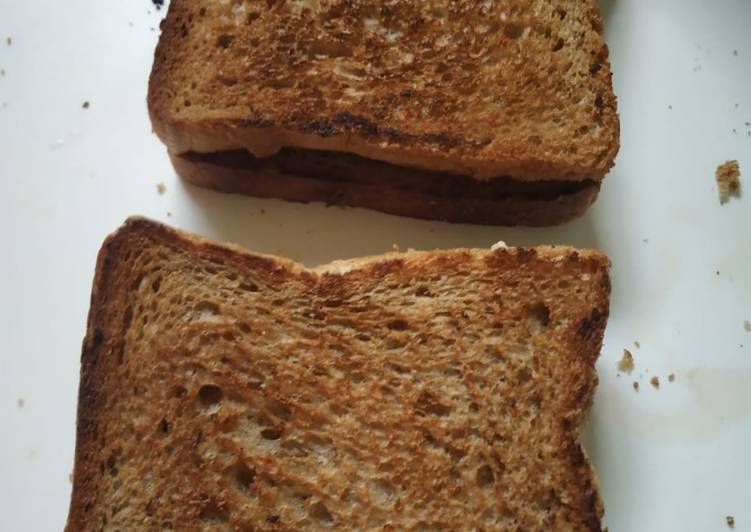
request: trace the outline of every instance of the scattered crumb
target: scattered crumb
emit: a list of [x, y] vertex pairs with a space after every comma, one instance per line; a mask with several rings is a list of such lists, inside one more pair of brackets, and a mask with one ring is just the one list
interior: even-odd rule
[[172, 213], [168, 211], [167, 214], [166, 212], [167, 217], [172, 217]]
[[634, 390], [638, 392], [639, 388], [639, 384], [636, 380], [635, 382], [634, 380], [633, 385]]
[[0, 68], [0, 77], [4, 77], [5, 75], [5, 70], [2, 68]]
[[90, 106], [90, 102], [88, 101], [84, 101], [82, 104], [82, 108], [84, 109], [88, 109]]
[[727, 517], [726, 515], [726, 521], [729, 528], [734, 528], [735, 522], [735, 520], [733, 516], [732, 515], [728, 515]]
[[622, 357], [618, 363], [618, 370], [630, 374], [634, 368], [634, 362], [632, 354], [628, 349], [624, 349]]
[[668, 108], [670, 110], [672, 110], [672, 105], [669, 105]]
[[399, 246], [395, 243], [393, 243], [392, 246], [392, 250], [397, 253], [400, 252]]
[[751, 321], [747, 320], [744, 323], [744, 328], [747, 332], [751, 332]]
[[12, 45], [12, 39], [9, 35], [6, 39], [7, 45], [10, 46]]
[[23, 408], [25, 403], [24, 399], [20, 397], [17, 400], [17, 405], [19, 409]]
[[660, 383], [659, 379], [657, 376], [653, 376], [650, 380], [650, 384], [656, 389], [659, 389]]
[[166, 190], [166, 185], [162, 182], [161, 182], [156, 185], [157, 189], [157, 192], [160, 194], [164, 194]]
[[718, 166], [715, 174], [718, 187], [721, 205], [729, 201], [730, 196], [740, 198], [740, 170], [738, 160], [730, 160]]
[[672, 373], [668, 375], [668, 381], [671, 382], [671, 383], [675, 381], [675, 375]]
[[638, 341], [634, 341], [634, 344], [637, 349], [640, 349], [640, 342]]
[[733, 54], [734, 56], [738, 56], [738, 51], [736, 48], [734, 51], [733, 49]]
[[164, 0], [152, 0], [152, 2], [157, 10], [160, 10], [164, 3]]

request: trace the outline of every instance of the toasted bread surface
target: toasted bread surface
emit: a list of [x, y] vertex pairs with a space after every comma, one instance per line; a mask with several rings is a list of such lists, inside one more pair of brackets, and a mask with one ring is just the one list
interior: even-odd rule
[[403, 2], [335, 0], [283, 0], [266, 2], [203, 0], [173, 0], [162, 28], [149, 87], [149, 107], [154, 129], [173, 153], [206, 152], [243, 148], [260, 157], [270, 156], [285, 146], [348, 152], [395, 164], [468, 175], [481, 179], [507, 175], [520, 179], [593, 179], [602, 177], [612, 165], [619, 146], [619, 128], [607, 49], [602, 38], [602, 19], [596, 0], [513, 0]]
[[608, 312], [608, 260], [597, 252], [547, 247], [395, 253], [307, 269], [296, 263], [201, 239], [136, 217], [107, 239], [99, 254], [86, 337], [83, 345], [75, 467], [68, 530], [140, 530], [163, 529], [250, 530], [601, 530], [602, 509], [593, 472], [578, 442], [579, 427], [598, 382], [594, 369]]

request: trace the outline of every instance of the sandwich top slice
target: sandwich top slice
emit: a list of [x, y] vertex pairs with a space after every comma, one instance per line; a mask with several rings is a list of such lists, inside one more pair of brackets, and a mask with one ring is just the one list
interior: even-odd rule
[[593, 471], [578, 441], [579, 426], [591, 402], [597, 380], [594, 368], [608, 312], [608, 260], [597, 252], [551, 247], [394, 253], [308, 269], [296, 263], [201, 239], [144, 219], [132, 218], [105, 242], [99, 254], [82, 357], [73, 491], [67, 530], [83, 530], [600, 530], [603, 511]]
[[[252, 170], [231, 182], [201, 166], [202, 184], [233, 190], [240, 188], [236, 180], [269, 179], [250, 194], [295, 197], [294, 183], [272, 193], [273, 180], [306, 175], [317, 168], [308, 160], [310, 151], [322, 152], [331, 158], [345, 153], [358, 158], [353, 162], [346, 158], [347, 171], [329, 176], [327, 191], [361, 187], [357, 169], [374, 161], [402, 169], [429, 172], [437, 183], [452, 176], [483, 183], [500, 178], [546, 186], [559, 181], [573, 183], [586, 208], [595, 195], [580, 194], [583, 188], [596, 194], [598, 183], [612, 165], [619, 146], [619, 128], [607, 49], [602, 38], [602, 19], [596, 0], [503, 0], [444, 2], [354, 2], [339, 0], [283, 0], [266, 2], [203, 0], [174, 0], [164, 21], [149, 86], [149, 107], [154, 129], [175, 157], [192, 154], [177, 171], [185, 175], [198, 154], [213, 154], [212, 164], [227, 168], [215, 154], [239, 150], [245, 154], [244, 166]], [[560, 196], [533, 187], [521, 194], [516, 189], [486, 192], [505, 198], [548, 200]], [[463, 217], [448, 213], [452, 218], [494, 222], [492, 213], [473, 214], [469, 204]], [[306, 162], [299, 173], [289, 174], [283, 165], [290, 157]], [[424, 195], [436, 195], [424, 182], [399, 191], [419, 190]], [[345, 202], [370, 206], [366, 193], [361, 198], [345, 197]], [[393, 186], [389, 175], [371, 185]], [[324, 192], [307, 190], [308, 199], [320, 199]], [[390, 208], [408, 214], [408, 205]], [[421, 217], [440, 217], [440, 207], [431, 215]]]

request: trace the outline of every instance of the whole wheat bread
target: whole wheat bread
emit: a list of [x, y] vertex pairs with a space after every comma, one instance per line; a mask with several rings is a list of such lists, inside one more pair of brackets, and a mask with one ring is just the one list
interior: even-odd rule
[[99, 254], [82, 357], [75, 467], [68, 530], [545, 530], [601, 530], [602, 507], [592, 469], [579, 444], [578, 431], [598, 381], [594, 369], [608, 312], [608, 260], [599, 253], [556, 247], [394, 253], [307, 269], [296, 263], [201, 239], [144, 219], [132, 218], [105, 242]]
[[[256, 159], [274, 159], [284, 147], [338, 154], [348, 153], [398, 166], [435, 172], [437, 182], [444, 172], [475, 181], [505, 177], [520, 181], [599, 181], [612, 165], [619, 146], [619, 127], [606, 44], [602, 40], [602, 19], [596, 0], [501, 0], [445, 2], [353, 2], [341, 0], [283, 0], [268, 2], [201, 0], [173, 0], [164, 22], [149, 85], [149, 108], [153, 126], [174, 157], [193, 154], [177, 168], [182, 175], [199, 154], [244, 149]], [[272, 195], [273, 180], [258, 170], [235, 174], [231, 188], [242, 192], [242, 180], [258, 179], [254, 187]], [[211, 167], [205, 165], [190, 172], [205, 184], [211, 182]], [[347, 191], [353, 184], [339, 182], [338, 189]], [[460, 221], [478, 221], [468, 212]], [[582, 211], [592, 198], [579, 200]], [[349, 170], [357, 176], [357, 164]]]

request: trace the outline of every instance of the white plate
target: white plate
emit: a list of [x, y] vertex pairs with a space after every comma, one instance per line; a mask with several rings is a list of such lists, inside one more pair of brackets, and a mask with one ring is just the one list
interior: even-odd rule
[[[98, 2], [79, 0], [35, 2], [0, 1], [0, 155], [0, 243], [3, 251], [0, 263], [0, 513], [5, 531], [61, 529], [67, 513], [74, 443], [74, 427], [80, 350], [96, 253], [105, 235], [135, 212], [190, 230], [246, 245], [253, 250], [289, 256], [310, 265], [402, 247], [488, 246], [501, 239], [511, 244], [562, 243], [601, 248], [612, 258], [613, 305], [599, 368], [600, 384], [585, 439], [600, 476], [606, 508], [606, 522], [612, 531], [726, 531], [725, 515], [735, 515], [737, 530], [751, 530], [751, 335], [742, 325], [751, 318], [751, 133], [751, 9], [748, 0], [610, 0], [604, 7], [622, 124], [622, 150], [595, 206], [581, 219], [563, 227], [534, 230], [461, 226], [412, 220], [365, 211], [228, 196], [186, 187], [176, 180], [161, 143], [151, 134], [145, 107], [146, 83], [161, 16], [148, 1]], [[740, 160], [748, 196], [720, 207], [714, 181], [714, 167], [728, 159]], [[616, 364], [624, 347], [633, 350], [637, 366], [633, 376], [617, 375]], [[652, 375], [661, 378], [659, 391], [648, 384]], [[159, 181], [167, 185], [163, 196], [156, 192]]]

